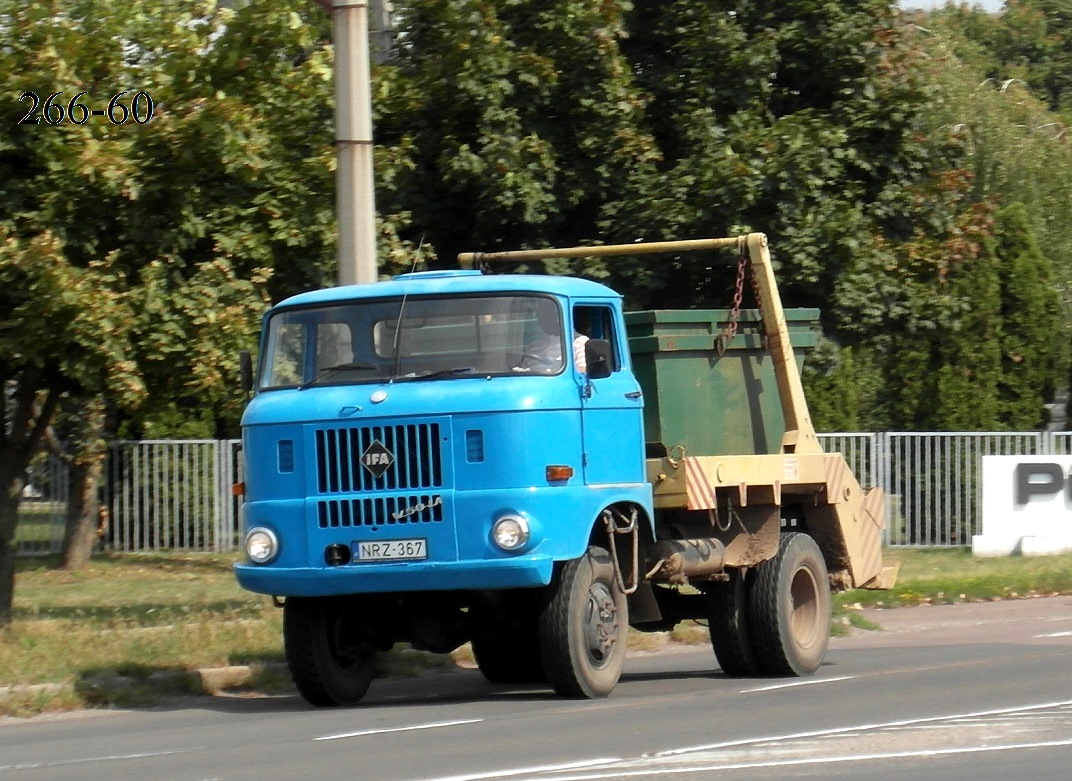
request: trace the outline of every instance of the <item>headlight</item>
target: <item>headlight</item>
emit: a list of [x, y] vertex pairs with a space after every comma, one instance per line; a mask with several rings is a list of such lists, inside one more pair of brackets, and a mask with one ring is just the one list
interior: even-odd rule
[[245, 539], [245, 550], [250, 561], [256, 564], [266, 564], [273, 560], [279, 552], [279, 544], [278, 539], [272, 530], [262, 527], [255, 527], [247, 532]]
[[529, 541], [530, 531], [528, 521], [522, 517], [514, 515], [507, 515], [497, 520], [492, 527], [491, 536], [493, 542], [504, 551], [516, 551], [523, 547]]

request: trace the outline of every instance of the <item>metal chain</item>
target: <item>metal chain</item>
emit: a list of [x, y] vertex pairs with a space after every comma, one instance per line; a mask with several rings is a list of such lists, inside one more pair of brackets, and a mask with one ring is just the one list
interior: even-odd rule
[[[607, 531], [612, 563], [618, 587], [626, 595], [634, 593], [639, 585], [639, 537], [637, 509], [633, 507], [629, 519], [611, 508], [604, 509], [603, 518]], [[626, 585], [618, 557], [615, 538], [620, 534], [627, 534], [632, 536], [632, 569], [629, 586]], [[619, 525], [615, 514], [621, 517], [625, 525]]]
[[723, 355], [737, 332], [740, 313], [743, 297], [744, 283], [747, 265], [749, 259], [747, 253], [742, 252], [738, 263], [733, 302], [727, 327], [722, 331], [716, 340], [715, 348], [719, 357]]

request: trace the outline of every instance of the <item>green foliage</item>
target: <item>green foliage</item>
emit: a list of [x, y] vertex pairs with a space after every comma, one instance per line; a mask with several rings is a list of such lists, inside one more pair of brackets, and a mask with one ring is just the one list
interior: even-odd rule
[[[313, 4], [289, 0], [230, 3], [224, 7], [204, 0], [137, 0], [133, 2], [72, 0], [33, 4], [0, 1], [0, 107], [11, 120], [0, 135], [0, 229], [24, 242], [50, 236], [57, 264], [87, 270], [83, 287], [122, 297], [122, 310], [101, 297], [87, 308], [103, 321], [104, 332], [129, 341], [121, 351], [127, 373], [106, 371], [101, 375], [145, 386], [137, 408], [131, 391], [109, 397], [131, 437], [153, 429], [184, 430], [175, 413], [209, 423], [208, 435], [234, 434], [243, 399], [233, 371], [239, 349], [253, 349], [260, 316], [270, 300], [331, 283], [334, 276], [334, 159], [330, 17]], [[16, 125], [31, 104], [17, 97], [29, 90], [44, 98], [57, 91], [64, 106], [79, 92], [89, 108], [105, 108], [112, 96], [126, 89], [125, 104], [140, 90], [156, 101], [151, 121], [114, 125], [103, 116], [82, 123]], [[45, 322], [35, 298], [50, 295], [44, 288], [26, 288], [27, 308], [3, 322], [24, 335], [46, 331], [53, 339], [36, 342], [43, 362], [53, 361], [77, 316]], [[380, 224], [384, 260], [400, 259], [410, 248], [396, 236], [406, 217], [385, 212]], [[88, 372], [67, 372], [91, 389], [95, 382]], [[112, 342], [97, 339], [96, 349]]]
[[1013, 204], [998, 213], [996, 254], [1000, 265], [1002, 296], [1001, 380], [998, 385], [1002, 408], [998, 418], [1012, 430], [1032, 429], [1045, 423], [1043, 405], [1052, 394], [1055, 384], [1067, 365], [1066, 331], [1061, 326], [1061, 312], [1050, 259], [1043, 254], [1033, 235], [1026, 211], [1021, 204]]
[[1072, 118], [1072, 9], [1065, 0], [1008, 0], [1002, 14], [988, 14], [979, 8], [949, 6], [933, 14], [933, 18], [945, 27], [957, 31], [959, 35], [985, 52], [980, 58], [987, 76], [1001, 82], [1016, 79], [1026, 83], [1035, 94], [1043, 96], [1050, 109]]
[[856, 431], [861, 429], [860, 422], [861, 385], [857, 365], [852, 348], [839, 348], [830, 341], [820, 343], [816, 350], [806, 358], [802, 377], [806, 390], [812, 422], [816, 429], [823, 432]]
[[[1060, 285], [1072, 283], [1072, 235], [1067, 150], [1051, 133], [1016, 130], [1046, 109], [1008, 88], [978, 87], [993, 68], [1021, 69], [1024, 81], [1059, 83], [1061, 5], [1043, 0], [1016, 1], [1002, 18], [954, 8], [935, 14], [926, 34], [903, 24], [886, 1], [765, 3], [621, 0], [593, 5], [575, 0], [407, 0], [396, 3], [399, 50], [373, 73], [381, 270], [392, 274], [423, 258], [448, 266], [458, 250], [723, 235], [756, 228], [770, 234], [786, 304], [820, 306], [832, 347], [808, 372], [808, 385], [832, 400], [815, 417], [830, 424], [954, 428], [1034, 422], [1062, 361], [1047, 340], [1057, 311], [1029, 295], [1031, 272], [1010, 269], [1038, 261], [1004, 247], [993, 205], [1019, 200]], [[6, 18], [0, 55], [0, 106], [19, 117], [21, 92], [85, 91], [95, 106], [123, 89], [145, 91], [158, 102], [150, 123], [11, 126], [0, 137], [0, 222], [20, 246], [51, 236], [57, 257], [117, 301], [103, 325], [115, 337], [97, 344], [127, 369], [99, 376], [124, 385], [124, 395], [112, 397], [127, 436], [181, 432], [232, 433], [242, 401], [232, 374], [233, 355], [253, 344], [258, 315], [269, 300], [331, 282], [334, 252], [330, 20], [318, 6], [289, 0], [218, 5], [194, 0], [68, 1], [29, 5], [0, 0]], [[588, 261], [553, 268], [607, 280], [634, 306], [715, 305], [728, 302], [733, 258]], [[41, 352], [65, 331], [41, 321]]]
[[[405, 163], [391, 180], [389, 201], [412, 213], [445, 262], [456, 249], [562, 244], [590, 238], [625, 241], [724, 235], [755, 228], [770, 234], [785, 302], [822, 308], [826, 333], [835, 347], [807, 373], [821, 427], [988, 428], [1005, 424], [1001, 317], [1005, 292], [993, 243], [995, 191], [978, 188], [969, 141], [934, 120], [954, 102], [934, 85], [938, 70], [912, 28], [900, 27], [887, 2], [749, 4], [687, 0], [605, 3], [596, 10], [567, 2], [544, 4], [515, 0], [479, 3], [443, 1], [400, 3], [405, 44], [391, 66], [380, 72], [377, 137]], [[728, 303], [733, 258], [677, 259], [582, 262], [571, 270], [612, 283], [634, 307], [682, 307]]]
[[[258, 318], [271, 296], [326, 283], [334, 250], [332, 199], [333, 171], [328, 20], [319, 9], [290, 0], [218, 5], [196, 0], [62, 0], [33, 4], [0, 0], [0, 111], [6, 118], [0, 137], [0, 412], [0, 624], [6, 619], [11, 596], [10, 550], [23, 471], [65, 393], [83, 400], [102, 392], [133, 436], [170, 410], [188, 410], [193, 420], [211, 420], [213, 436], [235, 431], [242, 395], [232, 371], [238, 349], [253, 347]], [[71, 110], [76, 95], [87, 109], [106, 109], [114, 99], [125, 103], [110, 116], [122, 118], [135, 94], [148, 95], [156, 104], [150, 121], [113, 123], [108, 116], [57, 120], [18, 124], [31, 107], [27, 91]]]
[[1007, 429], [1033, 428], [1045, 423], [1043, 404], [1052, 397], [1055, 385], [1066, 384], [1068, 327], [1062, 314], [1072, 302], [1072, 152], [1064, 123], [1040, 100], [1046, 93], [1036, 76], [1038, 67], [1055, 67], [1061, 58], [1051, 49], [1061, 43], [1046, 31], [1068, 14], [1061, 4], [1025, 0], [1011, 3], [1001, 16], [950, 8], [932, 14], [917, 42], [933, 64], [929, 78], [937, 90], [930, 133], [948, 133], [965, 143], [965, 166], [972, 176], [972, 196], [1009, 205], [996, 213], [995, 244], [1001, 281], [1001, 341], [1002, 367], [997, 389], [999, 397], [996, 424]]
[[[921, 35], [918, 42], [933, 64], [929, 77], [937, 92], [929, 133], [949, 133], [963, 140], [966, 152], [965, 165], [974, 177], [972, 187], [975, 198], [1000, 198], [1004, 203], [1022, 203], [1039, 246], [1054, 264], [1054, 281], [1066, 306], [1072, 298], [1072, 191], [1072, 140], [1059, 117], [1048, 110], [1038, 91], [1006, 72], [995, 72], [994, 55], [974, 39], [978, 35], [967, 22], [978, 17], [965, 11], [948, 17], [945, 12], [934, 15], [928, 35]], [[992, 38], [1003, 25], [1015, 23], [1016, 15], [980, 16]]]
[[591, 4], [570, 0], [548, 2], [424, 0], [397, 4], [402, 45], [393, 62], [377, 71], [376, 138], [402, 165], [391, 172], [377, 196], [381, 208], [405, 210], [417, 225], [412, 237], [429, 236], [443, 262], [464, 249], [571, 243], [593, 237], [600, 213], [615, 208], [616, 194], [632, 171], [645, 168], [653, 153], [653, 143], [637, 120], [643, 116], [644, 96], [632, 87], [631, 71], [618, 46], [623, 34], [623, 5], [616, 3]]
[[130, 302], [121, 289], [114, 253], [81, 269], [66, 262], [59, 239], [47, 233], [21, 240], [0, 224], [0, 309], [7, 314], [0, 323], [0, 382], [8, 383], [27, 370], [45, 377], [43, 381], [63, 390], [88, 391], [108, 390], [117, 401], [134, 404], [144, 391], [136, 365], [129, 359], [132, 315]]

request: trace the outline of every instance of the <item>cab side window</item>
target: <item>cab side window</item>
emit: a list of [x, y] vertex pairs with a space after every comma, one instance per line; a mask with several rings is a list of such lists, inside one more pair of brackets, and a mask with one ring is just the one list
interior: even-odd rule
[[586, 371], [584, 360], [584, 343], [589, 339], [605, 340], [610, 344], [611, 352], [608, 368], [612, 373], [620, 370], [621, 364], [617, 349], [612, 307], [593, 305], [578, 305], [573, 308], [573, 319], [574, 357], [579, 371]]

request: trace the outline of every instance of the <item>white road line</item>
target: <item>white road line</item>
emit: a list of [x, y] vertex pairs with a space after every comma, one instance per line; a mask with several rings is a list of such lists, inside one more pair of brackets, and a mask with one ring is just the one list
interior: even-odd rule
[[314, 738], [314, 741], [326, 741], [380, 734], [422, 730], [479, 723], [483, 722], [482, 718], [477, 719], [457, 720], [391, 728], [372, 729], [324, 736]]
[[66, 766], [71, 765], [117, 761], [151, 758], [189, 753], [201, 750], [201, 748], [116, 755], [111, 755], [45, 762], [0, 766], [0, 771], [24, 770]]
[[522, 776], [527, 774], [568, 771], [621, 762], [624, 758], [616, 757], [614, 758], [603, 758], [553, 765], [535, 766], [496, 771], [487, 771], [479, 773], [422, 779], [420, 781], [482, 781], [486, 779], [495, 779]]
[[855, 676], [844, 676], [824, 679], [810, 679], [755, 688], [741, 691], [740, 694], [745, 694], [771, 691], [788, 688], [821, 684], [850, 680], [855, 678]]
[[1072, 631], [1062, 631], [1058, 632], [1035, 635], [1035, 639], [1044, 638], [1053, 638], [1072, 637]]
[[1062, 707], [1072, 706], [1072, 700], [1054, 702], [966, 713], [908, 719], [880, 723], [856, 725], [845, 727], [789, 734], [742, 739], [662, 751], [649, 756], [676, 756], [691, 753], [763, 743], [794, 740], [905, 726], [952, 720], [1018, 713]]
[[605, 779], [616, 779], [701, 773], [723, 771], [815, 765], [896, 759], [918, 758], [1030, 749], [1072, 746], [1072, 739], [1059, 741], [1012, 744], [996, 746], [956, 748], [841, 756], [837, 757], [819, 757], [759, 762], [747, 762], [728, 764], [697, 765], [682, 767], [629, 771], [614, 770], [581, 775], [557, 776], [552, 781], [601, 781]]
[[496, 779], [536, 779], [541, 774], [581, 771], [570, 775], [556, 775], [549, 781], [600, 781], [615, 779], [662, 776], [721, 771], [814, 765], [909, 758], [935, 757], [975, 753], [1063, 747], [1072, 746], [1072, 739], [1047, 742], [1029, 742], [991, 746], [938, 749], [839, 756], [744, 762], [718, 764], [708, 759], [708, 764], [632, 770], [625, 769], [643, 762], [657, 763], [662, 759], [707, 751], [761, 744], [849, 734], [916, 725], [929, 725], [941, 722], [975, 719], [991, 716], [1031, 713], [1037, 711], [1072, 706], [1071, 700], [970, 712], [859, 725], [776, 736], [758, 737], [663, 751], [634, 758], [600, 758], [564, 764], [535, 766], [422, 779], [420, 781], [492, 781]]

